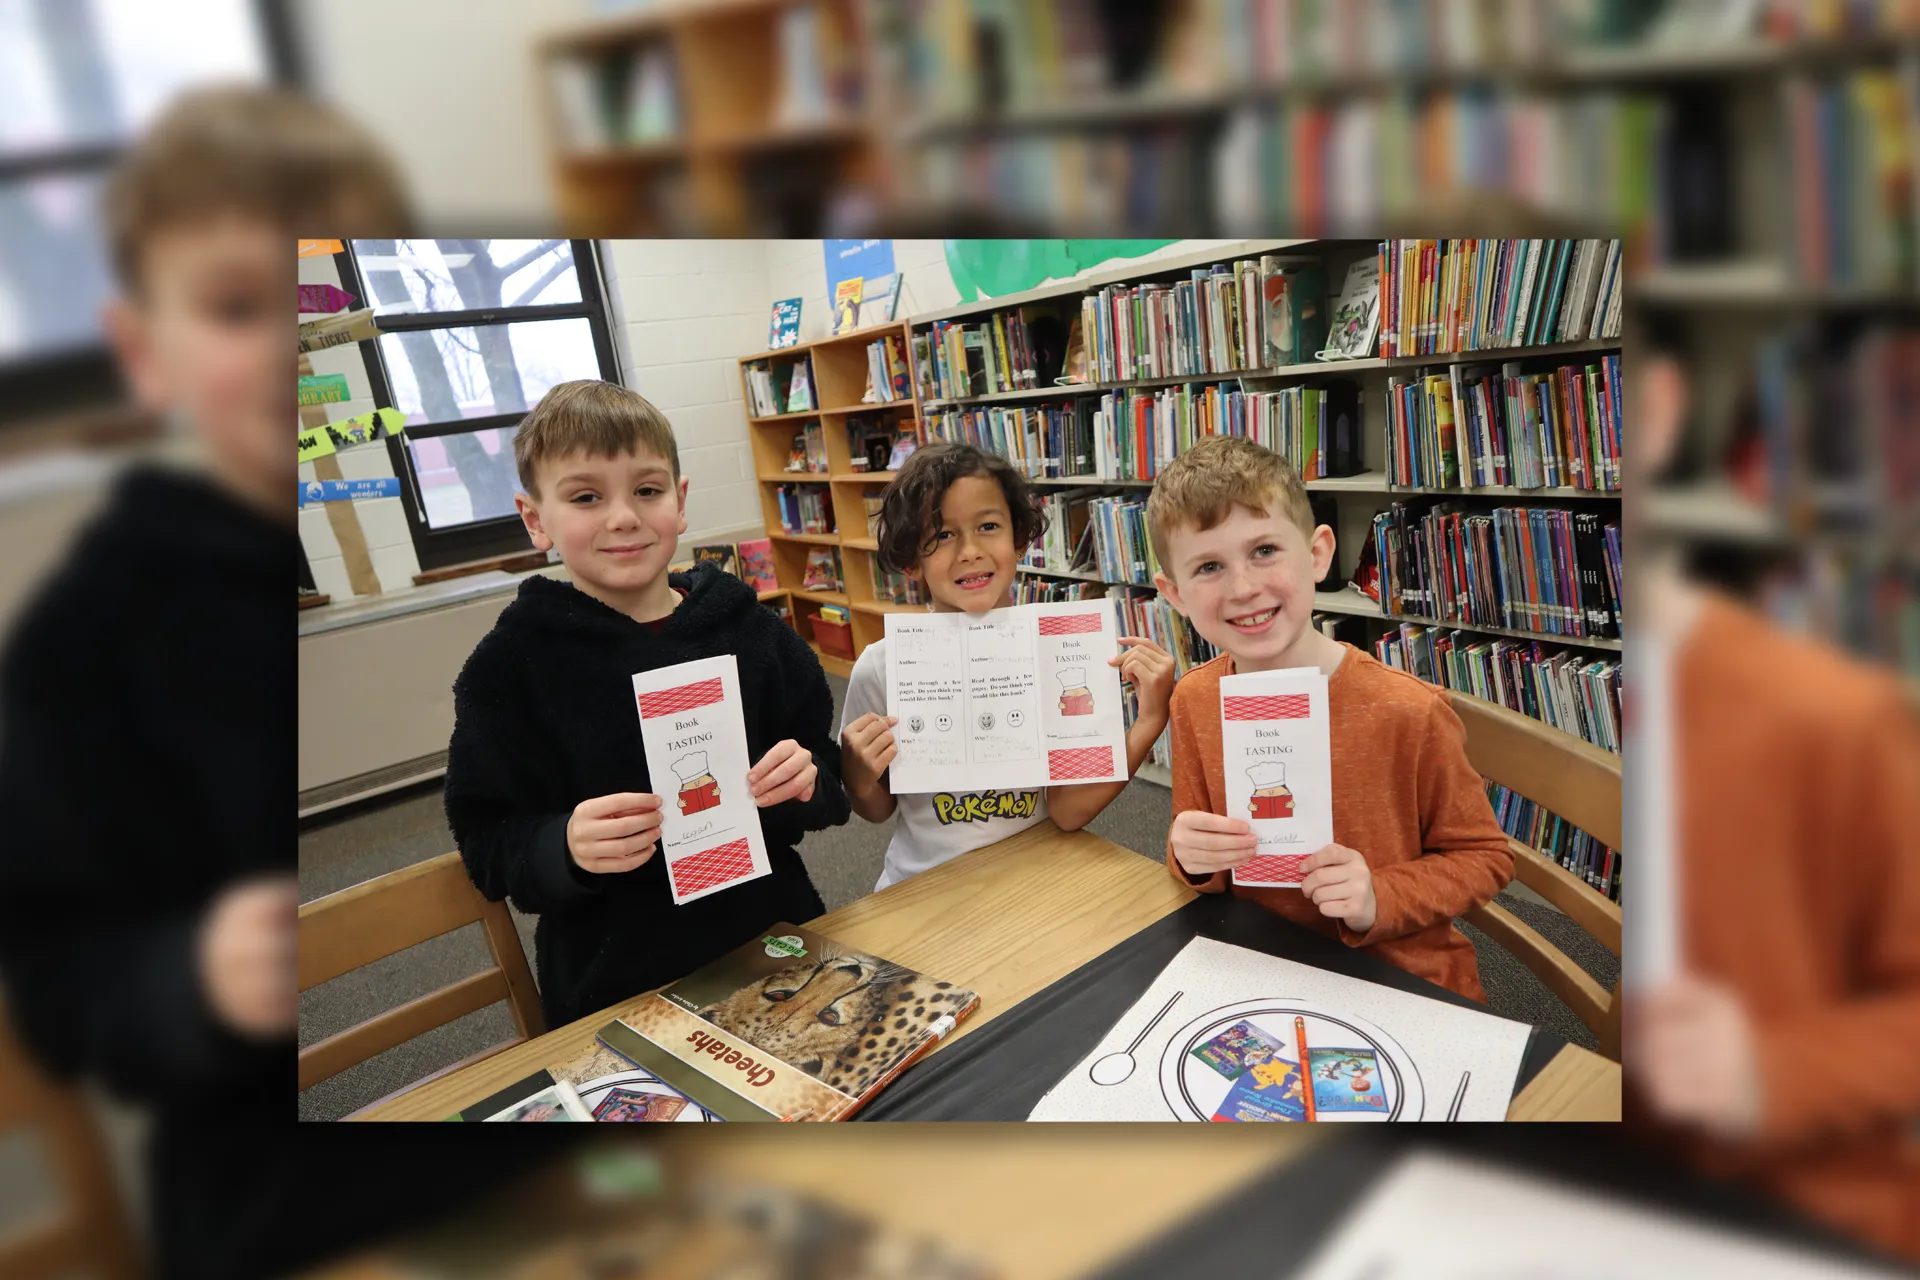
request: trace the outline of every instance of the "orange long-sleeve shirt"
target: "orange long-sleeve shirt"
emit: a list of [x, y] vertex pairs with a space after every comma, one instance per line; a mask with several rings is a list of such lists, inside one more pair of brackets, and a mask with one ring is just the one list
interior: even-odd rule
[[1760, 1140], [1743, 1148], [1701, 1144], [1694, 1149], [1706, 1166], [1737, 1175], [1851, 1233], [1920, 1263], [1920, 733], [1909, 697], [1896, 681], [1780, 631], [1733, 603], [1713, 598], [1704, 607], [1674, 658], [1676, 801], [1683, 954], [1690, 969], [1735, 989], [1754, 1023], [1764, 1103]]
[[[1224, 871], [1202, 879], [1186, 875], [1168, 849], [1170, 873], [1204, 892], [1230, 891], [1263, 904], [1286, 918], [1370, 951], [1419, 976], [1484, 1003], [1472, 945], [1452, 922], [1473, 906], [1490, 901], [1513, 877], [1513, 859], [1486, 797], [1483, 782], [1466, 759], [1464, 728], [1440, 691], [1350, 645], [1328, 685], [1334, 839], [1364, 855], [1371, 871], [1377, 906], [1374, 927], [1363, 935], [1325, 916], [1296, 888], [1233, 887]], [[1219, 679], [1234, 672], [1230, 655], [1222, 655], [1182, 677], [1172, 697], [1173, 813], [1195, 808], [1226, 815]]]

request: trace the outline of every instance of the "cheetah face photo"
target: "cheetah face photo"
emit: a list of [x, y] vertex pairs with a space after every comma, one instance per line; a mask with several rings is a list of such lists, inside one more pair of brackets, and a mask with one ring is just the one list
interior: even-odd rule
[[958, 1010], [970, 996], [946, 982], [933, 982], [920, 973], [847, 948], [823, 945], [817, 953], [739, 990], [726, 999], [698, 1010], [701, 1018], [853, 1097], [877, 1081], [922, 1040], [927, 1029], [944, 1013]]

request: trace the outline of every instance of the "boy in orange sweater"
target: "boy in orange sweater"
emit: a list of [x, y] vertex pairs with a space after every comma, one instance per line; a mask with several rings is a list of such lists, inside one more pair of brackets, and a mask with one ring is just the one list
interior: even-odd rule
[[[1454, 918], [1494, 897], [1513, 876], [1512, 855], [1464, 749], [1464, 730], [1443, 693], [1312, 627], [1313, 590], [1332, 562], [1334, 532], [1313, 523], [1304, 486], [1286, 459], [1243, 438], [1216, 436], [1178, 457], [1154, 486], [1146, 514], [1161, 572], [1155, 586], [1222, 655], [1182, 678], [1172, 697], [1173, 809], [1168, 861], [1170, 872], [1204, 893], [1231, 890], [1290, 919], [1364, 948], [1419, 976], [1484, 1003], [1472, 943], [1453, 925]], [[1327, 675], [1335, 842], [1314, 853], [1300, 888], [1233, 887], [1228, 872], [1252, 857], [1257, 844], [1249, 822], [1226, 816], [1219, 681], [1228, 674], [1314, 666]]]

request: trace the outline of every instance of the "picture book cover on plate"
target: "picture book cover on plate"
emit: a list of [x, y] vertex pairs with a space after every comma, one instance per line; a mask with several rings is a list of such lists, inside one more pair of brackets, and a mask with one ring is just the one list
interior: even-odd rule
[[835, 1121], [849, 1118], [905, 1068], [930, 1050], [979, 1005], [976, 993], [784, 922], [751, 942], [643, 1000], [639, 1009], [601, 1029], [601, 1041], [720, 1119]]

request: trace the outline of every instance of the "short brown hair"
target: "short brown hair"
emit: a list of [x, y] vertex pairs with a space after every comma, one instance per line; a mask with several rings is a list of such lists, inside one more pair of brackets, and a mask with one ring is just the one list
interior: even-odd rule
[[393, 165], [371, 135], [332, 108], [290, 91], [229, 85], [186, 93], [167, 108], [115, 169], [105, 189], [102, 211], [112, 262], [123, 289], [136, 296], [141, 289], [143, 251], [157, 231], [224, 214], [247, 214], [285, 227], [289, 235], [362, 236], [407, 234], [410, 222], [404, 188]]
[[513, 444], [518, 477], [525, 492], [537, 500], [536, 465], [542, 461], [582, 451], [589, 456], [609, 458], [646, 449], [667, 460], [675, 483], [681, 478], [677, 447], [668, 418], [645, 398], [619, 384], [593, 379], [563, 382], [552, 387], [520, 422]]
[[1046, 520], [1025, 478], [1004, 459], [963, 442], [936, 442], [920, 447], [902, 466], [885, 491], [877, 535], [881, 568], [896, 573], [918, 564], [941, 525], [941, 508], [946, 492], [956, 481], [971, 476], [985, 476], [999, 483], [1007, 502], [1015, 545], [1024, 551], [1045, 532]]
[[1263, 515], [1274, 514], [1274, 503], [1311, 538], [1314, 522], [1309, 499], [1297, 471], [1285, 457], [1241, 436], [1209, 436], [1175, 458], [1154, 484], [1146, 509], [1150, 540], [1164, 572], [1173, 569], [1168, 556], [1168, 536], [1176, 527], [1211, 529], [1226, 519], [1235, 505]]

